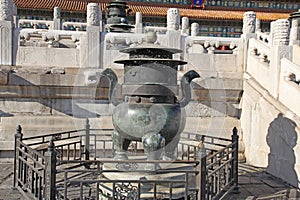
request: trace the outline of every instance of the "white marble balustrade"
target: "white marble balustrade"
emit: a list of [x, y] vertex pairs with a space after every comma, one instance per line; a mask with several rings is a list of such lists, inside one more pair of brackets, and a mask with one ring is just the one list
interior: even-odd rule
[[280, 84], [279, 82], [279, 99], [282, 103], [300, 117], [300, 106], [299, 102], [300, 96], [300, 66], [296, 64], [285, 58], [284, 57], [281, 61]]
[[166, 34], [167, 30], [167, 27], [163, 27], [149, 26], [145, 26], [144, 28], [146, 32], [151, 31], [152, 31], [162, 34]]
[[266, 32], [256, 32], [257, 36], [257, 39], [269, 45], [270, 45], [270, 36], [268, 32], [264, 33]]
[[[196, 51], [196, 53], [216, 53], [236, 54], [240, 43], [240, 39], [238, 38], [217, 37], [213, 37], [193, 36], [189, 36], [186, 40], [186, 53], [195, 53], [194, 51]], [[224, 48], [223, 50], [219, 51], [222, 47]]]
[[275, 84], [271, 82], [270, 76], [275, 76], [275, 74], [271, 74], [271, 71], [269, 62], [270, 56], [270, 52], [271, 48], [265, 43], [260, 41], [253, 38], [252, 37], [249, 41], [249, 47], [247, 55], [247, 67], [246, 72], [252, 76], [253, 77], [255, 77], [255, 79], [259, 84], [264, 86], [269, 92], [273, 86], [270, 85]]
[[31, 26], [28, 28], [38, 29], [42, 29], [40, 28], [47, 29], [53, 29], [53, 21], [45, 20], [37, 20], [25, 19], [21, 19], [17, 22], [19, 23], [19, 27], [22, 28], [27, 28], [27, 25]]
[[36, 29], [21, 29], [20, 32], [19, 36], [20, 40], [20, 46], [26, 46], [43, 47], [47, 44], [49, 48], [55, 47], [60, 48], [58, 47], [69, 48], [75, 48], [79, 49], [80, 47], [80, 41], [82, 36], [86, 34], [85, 32], [77, 31], [79, 32], [69, 31], [52, 30]]
[[80, 22], [63, 22], [62, 24], [63, 30], [69, 30], [69, 27], [73, 27], [73, 29], [77, 31], [82, 30], [80, 31], [86, 30], [87, 24], [88, 23]]
[[249, 41], [249, 51], [247, 51], [251, 54], [247, 56], [252, 56], [252, 58], [256, 58], [257, 59], [261, 62], [268, 65], [270, 62], [270, 52], [271, 48], [269, 44], [264, 41], [260, 40], [257, 40], [253, 38], [252, 37]]

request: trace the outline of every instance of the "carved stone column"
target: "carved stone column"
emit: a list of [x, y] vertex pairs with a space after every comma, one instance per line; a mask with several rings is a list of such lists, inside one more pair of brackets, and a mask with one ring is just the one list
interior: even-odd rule
[[0, 0], [0, 21], [12, 21], [12, 6], [13, 2], [10, 0]]
[[135, 29], [135, 33], [139, 34], [143, 33], [143, 29], [142, 18], [142, 13], [140, 12], [136, 12], [136, 16]]
[[243, 34], [252, 33], [256, 32], [255, 31], [256, 17], [256, 13], [252, 11], [248, 11], [250, 12], [245, 12], [243, 16]]
[[[179, 29], [180, 27], [180, 16], [179, 9], [177, 8], [169, 8], [167, 12], [167, 46], [170, 48], [176, 48], [181, 49], [182, 44], [181, 41], [181, 33]], [[174, 55], [174, 59], [180, 58], [179, 57], [179, 55]]]
[[13, 1], [9, 1], [11, 2], [11, 7], [10, 5], [11, 9], [12, 20], [14, 24], [15, 29], [16, 27], [17, 29], [19, 25], [18, 22], [17, 7]]
[[99, 14], [99, 5], [96, 3], [89, 3], [87, 6], [87, 25], [90, 26], [98, 26], [100, 25]]
[[256, 13], [252, 11], [247, 11], [249, 12], [245, 12], [243, 16], [243, 33], [241, 36], [242, 41], [242, 45], [239, 45], [239, 50], [241, 54], [242, 55], [238, 57], [238, 63], [243, 65], [243, 70], [246, 71], [247, 64], [246, 66], [247, 60], [247, 51], [249, 46], [249, 42], [248, 42], [250, 38], [256, 38], [255, 28], [256, 22]]
[[12, 7], [13, 3], [12, 0], [0, 0], [0, 65], [12, 65], [13, 61], [12, 52], [13, 54], [13, 33], [14, 27], [13, 29], [12, 12]]
[[179, 30], [180, 24], [180, 16], [179, 9], [177, 8], [170, 8], [169, 10], [168, 8], [167, 15], [167, 29], [170, 30]]
[[99, 6], [97, 3], [89, 3], [87, 7], [87, 67], [90, 68], [99, 68], [100, 66], [100, 59], [101, 61], [100, 54], [100, 50], [101, 36], [100, 31]]
[[292, 59], [292, 46], [289, 46], [289, 42], [290, 24], [288, 20], [286, 19], [280, 19], [273, 22], [272, 23], [272, 47], [270, 53], [270, 69], [269, 67], [270, 72], [273, 76], [269, 76], [269, 81], [272, 82], [272, 86], [270, 86], [269, 92], [274, 98], [278, 98], [279, 94], [279, 82], [280, 78], [279, 77], [281, 65], [281, 60], [282, 58], [286, 58], [290, 60]]
[[182, 23], [181, 34], [185, 35], [189, 35], [189, 18], [187, 17], [182, 17]]
[[261, 20], [258, 18], [256, 18], [256, 19], [255, 23], [256, 21], [255, 26], [255, 32], [261, 32]]
[[197, 36], [199, 33], [199, 24], [197, 23], [192, 23], [191, 26], [191, 36]]
[[288, 45], [289, 43], [290, 28], [290, 24], [288, 20], [286, 19], [280, 19], [275, 21], [273, 29], [273, 45]]
[[97, 8], [99, 9], [98, 12], [99, 20], [100, 32], [104, 31], [103, 30], [103, 25], [102, 16], [102, 12], [100, 7]]
[[299, 45], [300, 43], [300, 10], [299, 8], [298, 12], [291, 13], [290, 16], [291, 23], [290, 38], [290, 43], [288, 44], [292, 45], [296, 44]]
[[56, 7], [54, 8], [53, 19], [53, 30], [62, 30], [61, 15], [61, 11], [60, 7]]

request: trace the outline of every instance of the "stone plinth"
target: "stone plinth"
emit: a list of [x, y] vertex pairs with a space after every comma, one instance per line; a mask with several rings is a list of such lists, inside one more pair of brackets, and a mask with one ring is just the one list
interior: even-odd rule
[[[140, 197], [143, 199], [150, 199], [154, 198], [154, 192], [156, 192], [156, 198], [161, 199], [170, 198], [170, 185], [168, 181], [182, 181], [182, 183], [173, 183], [171, 187], [172, 187], [172, 199], [178, 199], [184, 197], [187, 191], [183, 182], [186, 180], [185, 173], [175, 172], [156, 173], [154, 172], [143, 172], [146, 163], [136, 163], [130, 162], [130, 159], [140, 159], [143, 157], [132, 156], [127, 162], [113, 163], [105, 163], [103, 167], [104, 170], [119, 170], [122, 172], [104, 172], [101, 179], [114, 181], [119, 180], [127, 181], [132, 180], [141, 181], [140, 190]], [[166, 164], [160, 164], [162, 170], [166, 170], [175, 171], [175, 170], [190, 171], [194, 170], [193, 166], [188, 164]], [[112, 195], [113, 191], [112, 184], [107, 183], [100, 186], [104, 193]], [[189, 180], [188, 184], [192, 188], [195, 183], [195, 175], [191, 173], [188, 176]], [[154, 189], [154, 181], [160, 181], [162, 180], [166, 180], [166, 183], [160, 182], [156, 184], [156, 189]], [[129, 187], [137, 188], [139, 187], [138, 183], [133, 183]], [[116, 185], [116, 188], [121, 188], [123, 185]], [[135, 194], [133, 189], [131, 194]], [[137, 173], [136, 170], [142, 171]]]

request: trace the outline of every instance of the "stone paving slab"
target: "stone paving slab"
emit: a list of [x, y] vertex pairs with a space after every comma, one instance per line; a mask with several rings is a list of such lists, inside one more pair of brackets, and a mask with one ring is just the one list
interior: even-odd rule
[[[266, 197], [262, 199], [291, 200], [300, 200], [300, 196], [299, 191], [292, 187], [287, 184], [281, 180], [265, 172], [263, 168], [257, 168], [244, 164], [239, 164], [239, 180], [240, 194], [229, 194], [224, 200], [259, 200], [259, 197]], [[12, 188], [13, 182], [13, 163], [0, 163], [0, 200], [22, 200], [24, 199], [21, 194], [17, 190]], [[271, 197], [281, 194], [282, 197]]]
[[280, 179], [273, 176], [265, 172], [264, 168], [257, 168], [246, 164], [240, 163], [239, 166], [239, 188], [240, 194], [229, 194], [224, 200], [257, 200], [261, 199], [270, 200], [300, 200], [300, 195], [299, 190], [289, 185]]
[[18, 190], [12, 188], [13, 184], [13, 163], [0, 163], [0, 200], [23, 200], [22, 196], [19, 192]]

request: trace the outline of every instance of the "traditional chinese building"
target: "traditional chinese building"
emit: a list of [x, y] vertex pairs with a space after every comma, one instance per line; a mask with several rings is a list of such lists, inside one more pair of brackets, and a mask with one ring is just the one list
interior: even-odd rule
[[[241, 1], [237, 0], [179, 0], [129, 0], [128, 2], [130, 13], [129, 18], [129, 22], [134, 23], [135, 12], [139, 12], [143, 13], [143, 18], [146, 23], [144, 25], [164, 26], [166, 23], [166, 13], [168, 8], [173, 7], [179, 8], [181, 16], [189, 17], [190, 23], [196, 22], [200, 25], [199, 29], [200, 29], [199, 35], [204, 36], [231, 37], [239, 37], [242, 32], [242, 23], [243, 13], [250, 10], [257, 12], [257, 18], [261, 20], [261, 27], [262, 31], [269, 31], [270, 23], [271, 21], [283, 18], [288, 18], [288, 13], [296, 11], [300, 8], [300, 3], [296, 0], [287, 0], [283, 1], [275, 0], [245, 0]], [[96, 2], [100, 4], [104, 19], [105, 9], [108, 4], [107, 0], [102, 1], [98, 0], [88, 1], [90, 0], [66, 0], [62, 1], [46, 0], [15, 0], [19, 15], [21, 19], [52, 19], [54, 7], [60, 7], [62, 10], [62, 16], [64, 21], [77, 22], [83, 22], [86, 18], [85, 13], [88, 2]]]

